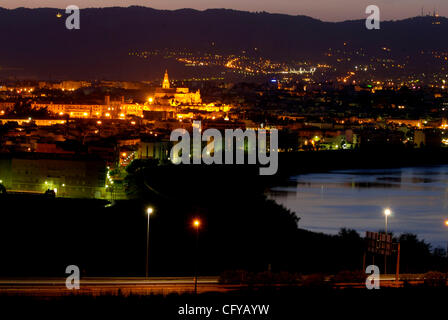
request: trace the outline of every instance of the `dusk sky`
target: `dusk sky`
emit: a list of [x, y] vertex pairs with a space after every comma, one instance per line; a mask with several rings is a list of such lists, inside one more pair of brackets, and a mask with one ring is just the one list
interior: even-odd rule
[[249, 11], [266, 11], [276, 13], [285, 13], [293, 15], [306, 15], [326, 21], [337, 21], [351, 19], [357, 19], [365, 17], [364, 11], [367, 6], [373, 4], [378, 5], [382, 11], [382, 19], [388, 20], [395, 19], [400, 19], [420, 15], [422, 7], [424, 7], [425, 12], [431, 11], [431, 13], [436, 9], [439, 14], [443, 16], [448, 16], [448, 1], [444, 0], [67, 0], [1, 0], [0, 7], [12, 8], [23, 7], [52, 7], [61, 8], [70, 5], [77, 5], [81, 7], [123, 6], [138, 5], [150, 7], [158, 9], [169, 9], [192, 8], [196, 9], [219, 8], [228, 8]]

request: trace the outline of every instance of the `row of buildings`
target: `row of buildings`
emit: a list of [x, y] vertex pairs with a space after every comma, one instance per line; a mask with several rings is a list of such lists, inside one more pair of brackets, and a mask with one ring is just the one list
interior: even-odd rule
[[[60, 117], [67, 117], [75, 119], [125, 119], [135, 117], [144, 118], [145, 114], [149, 117], [157, 119], [178, 118], [193, 118], [196, 113], [203, 113], [210, 117], [223, 117], [231, 110], [231, 106], [227, 105], [216, 105], [212, 103], [204, 104], [199, 90], [192, 92], [187, 88], [172, 87], [169, 78], [168, 72], [166, 70], [161, 87], [157, 87], [152, 91], [148, 95], [145, 102], [141, 103], [126, 102], [123, 95], [120, 100], [112, 100], [110, 95], [106, 95], [103, 103], [92, 104], [54, 103], [51, 98], [47, 102], [43, 96], [30, 97], [33, 101], [30, 106], [35, 110], [46, 109], [51, 113]], [[66, 81], [51, 87], [51, 89], [60, 89], [69, 91], [73, 91], [89, 86], [89, 82], [75, 81]], [[0, 115], [5, 113], [9, 110], [14, 107], [14, 102], [8, 101], [0, 102]], [[34, 92], [34, 88], [23, 88], [24, 92], [29, 93]]]
[[[66, 92], [62, 94], [70, 103], [55, 103], [61, 95], [59, 91], [47, 97], [49, 103], [32, 97], [31, 111], [46, 109], [54, 114], [46, 118], [35, 118], [31, 115], [13, 118], [16, 101], [0, 100], [0, 152], [2, 159], [0, 170], [0, 182], [8, 190], [16, 192], [41, 192], [52, 189], [59, 196], [71, 197], [112, 198], [125, 197], [126, 189], [124, 182], [125, 168], [136, 159], [153, 159], [162, 164], [169, 161], [172, 144], [169, 137], [172, 130], [181, 128], [191, 130], [193, 120], [201, 120], [203, 129], [212, 128], [220, 130], [239, 128], [243, 129], [275, 128], [279, 129], [279, 152], [286, 152], [351, 149], [369, 147], [415, 148], [428, 147], [438, 148], [448, 144], [447, 121], [448, 95], [428, 89], [417, 92], [405, 90], [399, 92], [391, 91], [363, 92], [346, 89], [339, 91], [312, 91], [293, 88], [294, 83], [260, 85], [243, 83], [231, 86], [206, 88], [205, 93], [185, 88], [173, 88], [166, 72], [161, 86], [146, 94], [145, 102], [135, 103], [130, 101], [136, 97], [134, 92], [118, 92], [127, 96], [111, 99], [109, 91], [91, 94], [88, 99], [97, 103], [81, 103], [77, 92]], [[417, 104], [413, 98], [421, 98]]]

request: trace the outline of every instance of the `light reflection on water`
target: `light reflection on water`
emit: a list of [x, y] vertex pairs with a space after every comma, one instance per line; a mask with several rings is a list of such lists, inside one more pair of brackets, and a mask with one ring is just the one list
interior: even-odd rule
[[448, 228], [443, 224], [448, 217], [448, 166], [438, 166], [434, 167], [419, 167], [382, 170], [353, 170], [335, 171], [328, 173], [305, 174], [291, 178], [291, 183], [287, 186], [279, 186], [271, 189], [268, 196], [298, 214], [301, 228], [328, 233], [336, 233], [343, 227], [355, 229], [359, 232], [384, 230], [384, 220], [383, 211], [385, 207], [390, 207], [393, 213], [389, 220], [389, 230], [395, 233], [415, 233], [434, 246], [446, 247], [448, 239]]

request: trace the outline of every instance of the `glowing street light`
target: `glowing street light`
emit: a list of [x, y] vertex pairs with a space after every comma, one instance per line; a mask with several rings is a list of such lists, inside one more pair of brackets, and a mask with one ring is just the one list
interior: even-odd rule
[[386, 253], [387, 245], [388, 225], [388, 218], [392, 213], [390, 209], [388, 208], [387, 207], [384, 211], [385, 221], [385, 237], [384, 260], [384, 272], [386, 275], [387, 271], [387, 251]]
[[197, 293], [197, 269], [198, 251], [199, 232], [199, 228], [201, 224], [201, 221], [198, 219], [194, 219], [193, 221], [193, 225], [196, 230], [196, 246], [195, 255], [194, 274], [194, 291], [196, 295]]
[[150, 216], [154, 211], [152, 207], [148, 207], [146, 210], [147, 216], [147, 238], [146, 257], [146, 272], [145, 274], [147, 279], [149, 275], [149, 226]]
[[[448, 219], [446, 220], [445, 221], [444, 223], [446, 227], [447, 226], [448, 228]], [[448, 257], [448, 244], [447, 242], [446, 256]]]
[[199, 228], [200, 224], [200, 220], [196, 219], [195, 219], [193, 223], [193, 224], [196, 229]]
[[385, 220], [385, 232], [387, 236], [388, 230], [388, 218], [392, 213], [390, 209], [388, 208], [384, 210]]

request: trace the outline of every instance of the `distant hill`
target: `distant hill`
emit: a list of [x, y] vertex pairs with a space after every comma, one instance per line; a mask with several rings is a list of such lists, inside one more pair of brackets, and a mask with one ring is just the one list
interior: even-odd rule
[[[146, 65], [127, 56], [130, 50], [174, 48], [182, 48], [220, 53], [253, 52], [257, 47], [257, 54], [276, 59], [324, 59], [324, 52], [329, 48], [341, 47], [345, 41], [353, 48], [364, 48], [368, 53], [378, 51], [380, 47], [389, 47], [397, 55], [412, 55], [421, 50], [445, 50], [448, 46], [445, 36], [448, 31], [448, 18], [419, 17], [396, 21], [381, 22], [381, 30], [368, 31], [365, 27], [365, 21], [325, 22], [308, 17], [265, 13], [253, 13], [222, 9], [200, 11], [188, 9], [169, 11], [134, 6], [127, 8], [116, 7], [97, 9], [85, 9], [81, 11], [81, 29], [75, 31], [65, 29], [65, 11], [54, 9], [29, 9], [21, 8], [10, 10], [0, 8], [0, 77], [14, 76], [68, 78], [93, 78], [144, 79], [151, 77], [153, 72], [163, 72], [165, 62], [156, 60]], [[61, 19], [56, 16], [58, 12], [62, 14]], [[436, 19], [441, 24], [433, 24]]]

